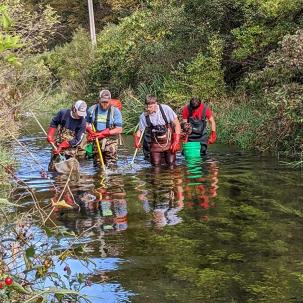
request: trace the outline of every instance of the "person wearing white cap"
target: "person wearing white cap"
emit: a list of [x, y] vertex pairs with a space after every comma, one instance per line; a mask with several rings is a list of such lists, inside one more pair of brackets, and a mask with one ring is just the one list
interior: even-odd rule
[[51, 160], [49, 166], [49, 170], [54, 170], [54, 163], [59, 159], [59, 154], [63, 154], [67, 158], [69, 158], [77, 155], [77, 148], [83, 139], [85, 134], [86, 122], [85, 118], [87, 114], [87, 106], [86, 102], [82, 100], [77, 100], [73, 105], [71, 109], [63, 109], [58, 112], [52, 119], [49, 127], [47, 137], [47, 141], [57, 148], [53, 150]]
[[[89, 133], [87, 138], [89, 142], [96, 141], [94, 140], [99, 139], [105, 164], [108, 165], [115, 166], [117, 162], [118, 135], [122, 133], [122, 116], [120, 110], [115, 106], [111, 105], [111, 95], [110, 91], [105, 89], [100, 91], [98, 103], [91, 106], [88, 110], [87, 122], [87, 126], [86, 131]], [[97, 152], [96, 146], [94, 149], [94, 153], [96, 156]], [[91, 128], [93, 124], [95, 131]]]

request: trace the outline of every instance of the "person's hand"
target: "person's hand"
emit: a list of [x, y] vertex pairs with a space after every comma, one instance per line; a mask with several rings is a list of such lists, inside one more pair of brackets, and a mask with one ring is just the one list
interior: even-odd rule
[[178, 134], [174, 133], [172, 137], [172, 143], [170, 149], [173, 154], [174, 154], [178, 151], [179, 151], [181, 147], [180, 146], [180, 134]]
[[58, 145], [57, 150], [56, 148], [53, 152], [54, 155], [57, 155], [61, 153], [62, 151], [63, 150], [70, 147], [70, 145], [68, 141], [66, 140], [63, 141], [63, 142]]
[[87, 141], [90, 142], [94, 141], [95, 140], [97, 136], [96, 132], [93, 131], [91, 127], [86, 127], [86, 132], [88, 133], [87, 137]]
[[216, 142], [216, 132], [215, 131], [211, 131], [211, 134], [208, 140], [208, 144], [212, 144]]
[[55, 138], [56, 128], [54, 127], [50, 127], [48, 130], [47, 137], [47, 141], [51, 144], [55, 144]]
[[89, 126], [86, 127], [86, 132], [91, 135], [94, 135], [95, 133], [91, 127]]
[[92, 134], [88, 134], [87, 136], [87, 140], [88, 142], [92, 142], [95, 141], [96, 137], [97, 139], [96, 133]]
[[191, 134], [192, 130], [192, 127], [190, 123], [186, 122], [182, 122], [181, 124], [181, 128], [183, 132], [187, 134]]
[[97, 139], [98, 138], [100, 140], [109, 136], [110, 136], [110, 132], [109, 128], [105, 128], [107, 129], [102, 130], [104, 131], [98, 132], [95, 133]]
[[134, 135], [134, 144], [135, 148], [139, 149], [140, 147], [141, 149], [142, 144], [141, 146], [140, 140], [140, 136], [139, 136], [135, 134]]

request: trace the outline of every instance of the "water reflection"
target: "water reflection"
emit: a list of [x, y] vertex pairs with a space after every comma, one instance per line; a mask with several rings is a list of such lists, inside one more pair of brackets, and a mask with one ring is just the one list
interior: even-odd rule
[[[216, 159], [186, 161], [179, 156], [177, 168], [156, 171], [147, 164], [140, 153], [136, 159], [136, 165], [129, 169], [124, 167], [133, 152], [131, 148], [119, 157], [119, 169], [104, 178], [90, 161], [83, 161], [80, 178], [69, 181], [70, 190], [80, 210], [54, 211], [51, 216], [58, 226], [79, 235], [78, 241], [72, 244], [68, 236], [60, 238], [59, 249], [71, 246], [84, 248], [81, 253], [99, 265], [89, 273], [78, 264], [76, 260], [68, 260], [77, 272], [83, 272], [91, 277], [93, 285], [82, 290], [91, 296], [94, 303], [117, 302], [191, 302], [298, 302], [302, 301], [302, 246], [302, 174], [281, 167], [268, 157], [219, 148], [213, 152]], [[41, 179], [38, 172], [33, 170], [28, 174], [28, 166], [22, 163], [19, 175], [26, 183], [35, 188], [39, 200], [47, 206], [55, 194], [49, 180]], [[66, 176], [52, 176], [51, 180], [62, 191], [66, 182]], [[42, 163], [49, 161], [40, 146], [32, 151]], [[23, 197], [24, 205], [31, 203], [30, 197]], [[34, 145], [35, 141], [31, 139], [30, 144]]]
[[211, 207], [214, 207], [215, 203], [215, 198], [217, 194], [219, 178], [219, 168], [217, 162], [213, 161], [214, 160], [205, 162], [200, 160], [187, 163], [187, 169], [185, 178], [184, 193], [184, 198], [186, 207], [190, 208], [195, 207], [199, 207], [206, 210]]
[[214, 206], [214, 200], [217, 195], [218, 183], [218, 164], [214, 161], [205, 162], [200, 160], [192, 162], [186, 166], [181, 166], [174, 169], [151, 170], [139, 173], [136, 179], [137, 185], [135, 188], [138, 193], [138, 197], [146, 214], [151, 214], [151, 225], [157, 228], [162, 228], [167, 225], [175, 225], [182, 222], [182, 218], [179, 213], [182, 209], [187, 208], [199, 207], [203, 209], [207, 209]]

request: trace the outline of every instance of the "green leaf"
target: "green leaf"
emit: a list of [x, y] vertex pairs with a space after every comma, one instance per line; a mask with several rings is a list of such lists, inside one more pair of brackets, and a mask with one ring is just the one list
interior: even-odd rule
[[2, 20], [2, 26], [4, 30], [8, 29], [11, 25], [11, 21], [8, 15], [7, 14], [3, 14], [1, 20], [2, 18], [1, 22]]
[[10, 288], [15, 290], [19, 293], [26, 294], [30, 294], [32, 293], [28, 290], [27, 290], [20, 284], [15, 281], [14, 281], [12, 285], [11, 284]]
[[35, 250], [34, 246], [30, 246], [27, 250], [26, 248], [26, 257], [29, 258], [33, 257], [35, 254]]
[[44, 229], [45, 232], [48, 237], [54, 236], [53, 235], [53, 233], [51, 229], [45, 226]]

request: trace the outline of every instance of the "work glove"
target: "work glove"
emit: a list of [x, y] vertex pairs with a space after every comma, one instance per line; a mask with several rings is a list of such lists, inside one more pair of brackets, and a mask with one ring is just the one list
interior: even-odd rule
[[134, 137], [134, 145], [136, 149], [137, 147], [137, 149], [141, 148], [142, 144], [141, 146], [140, 140], [140, 136], [138, 136], [135, 132]]
[[49, 127], [47, 135], [47, 141], [51, 144], [55, 144], [55, 138], [56, 128], [54, 127]]
[[88, 133], [87, 137], [87, 141], [90, 142], [94, 141], [96, 138], [96, 132], [93, 131], [91, 127], [86, 127], [86, 132]]
[[63, 141], [63, 142], [58, 145], [57, 149], [53, 151], [53, 154], [56, 155], [60, 154], [62, 151], [63, 150], [69, 148], [70, 146], [69, 142], [66, 140]]
[[208, 144], [212, 144], [216, 142], [216, 132], [215, 131], [211, 131], [211, 132], [210, 136], [208, 140]]
[[86, 128], [86, 132], [91, 135], [94, 135], [95, 133], [91, 127], [87, 126]]
[[100, 140], [109, 136], [110, 136], [110, 129], [108, 128], [107, 128], [102, 131], [94, 133], [96, 134], [96, 138], [98, 138]]
[[178, 150], [179, 151], [181, 147], [180, 146], [180, 134], [173, 133], [172, 139], [172, 143], [170, 148], [171, 152], [171, 153], [175, 154]]

